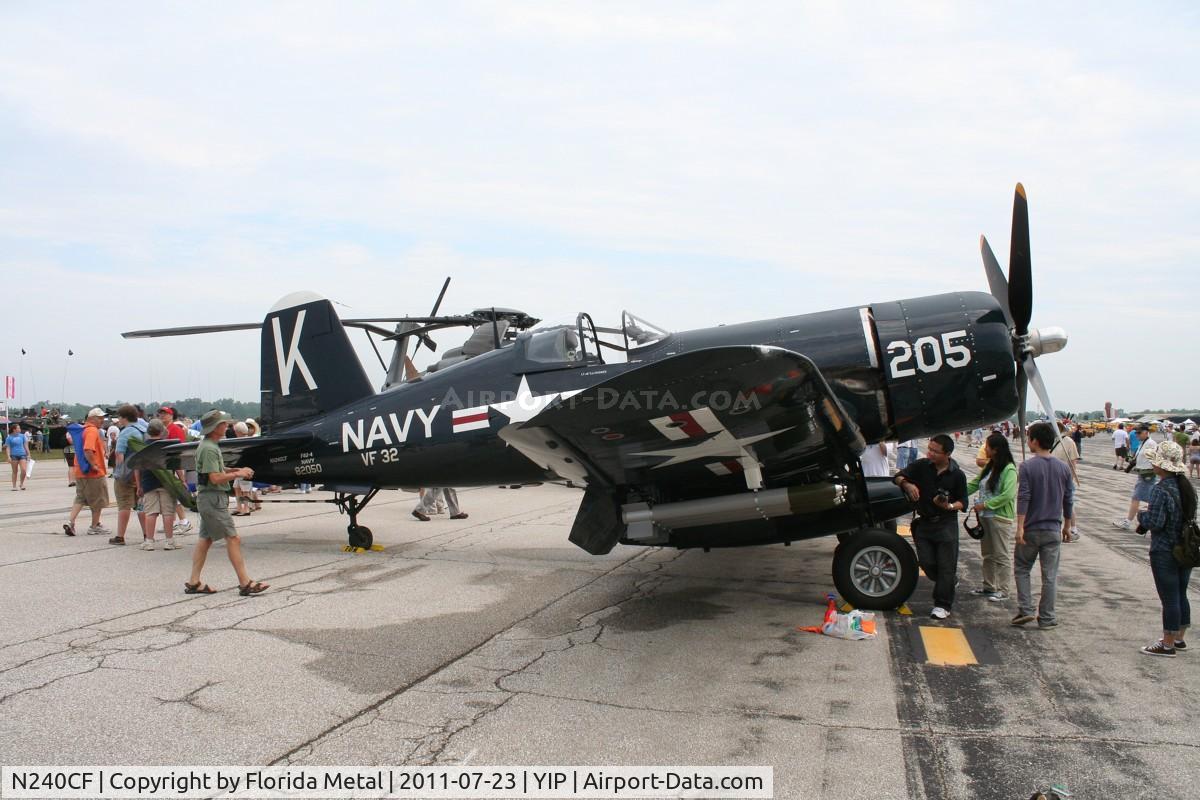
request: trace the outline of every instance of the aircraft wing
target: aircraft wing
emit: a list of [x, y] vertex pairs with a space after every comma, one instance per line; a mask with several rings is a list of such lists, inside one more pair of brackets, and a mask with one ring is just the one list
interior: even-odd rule
[[689, 495], [804, 481], [804, 473], [842, 470], [866, 448], [863, 437], [812, 360], [796, 352], [766, 346], [730, 346], [685, 353], [639, 367], [553, 404], [523, 424], [506, 426], [499, 435], [538, 464], [580, 484], [673, 486]]
[[[220, 440], [219, 444], [226, 466], [233, 467], [263, 460], [268, 453], [291, 451], [315, 440], [311, 432], [294, 433], [268, 436], [228, 438]], [[157, 440], [148, 443], [144, 449], [132, 455], [128, 462], [131, 469], [193, 469], [198, 441], [180, 443], [173, 440]]]

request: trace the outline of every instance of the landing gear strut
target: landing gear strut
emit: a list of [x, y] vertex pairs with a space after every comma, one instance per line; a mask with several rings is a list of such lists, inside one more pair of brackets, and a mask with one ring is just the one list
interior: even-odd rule
[[341, 513], [349, 514], [350, 522], [347, 528], [349, 546], [356, 548], [370, 549], [373, 543], [373, 537], [371, 528], [357, 524], [357, 514], [379, 493], [379, 487], [371, 489], [359, 499], [360, 495], [351, 493], [337, 492], [333, 501]]

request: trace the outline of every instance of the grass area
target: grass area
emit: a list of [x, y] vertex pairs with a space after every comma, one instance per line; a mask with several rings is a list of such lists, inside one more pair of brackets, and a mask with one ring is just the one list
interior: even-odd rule
[[[31, 456], [34, 461], [63, 461], [63, 452], [60, 448], [59, 450], [52, 450], [45, 452], [41, 452], [35, 451], [31, 452]], [[3, 462], [7, 463], [6, 453], [3, 457]]]

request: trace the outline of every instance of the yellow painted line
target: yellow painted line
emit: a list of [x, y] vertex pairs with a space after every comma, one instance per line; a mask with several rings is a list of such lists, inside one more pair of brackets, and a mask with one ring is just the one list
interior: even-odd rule
[[927, 657], [927, 662], [934, 665], [943, 665], [958, 666], [979, 664], [961, 628], [919, 626]]

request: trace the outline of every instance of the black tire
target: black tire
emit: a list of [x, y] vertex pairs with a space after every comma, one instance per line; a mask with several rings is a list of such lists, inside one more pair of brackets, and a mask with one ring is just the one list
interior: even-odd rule
[[831, 574], [840, 596], [856, 608], [871, 610], [887, 610], [896, 608], [908, 600], [915, 588], [918, 576], [918, 563], [912, 548], [899, 534], [880, 529], [862, 529], [836, 547]]
[[351, 547], [366, 549], [370, 549], [373, 543], [373, 535], [371, 529], [365, 526], [358, 526], [350, 525], [347, 529], [349, 537], [349, 543]]

